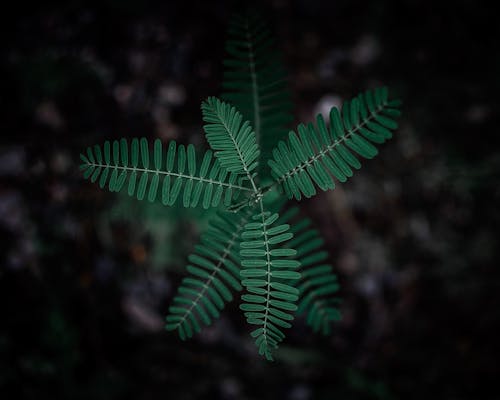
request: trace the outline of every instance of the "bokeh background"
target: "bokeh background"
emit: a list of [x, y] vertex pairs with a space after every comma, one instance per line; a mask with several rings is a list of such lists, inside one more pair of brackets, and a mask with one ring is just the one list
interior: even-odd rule
[[0, 187], [0, 399], [291, 399], [495, 399], [499, 394], [483, 392], [499, 379], [500, 274], [498, 266], [500, 157], [497, 145], [499, 108], [498, 99], [499, 76], [498, 24], [491, 9], [476, 0], [441, 1], [278, 0], [257, 2], [276, 33], [288, 70], [297, 121], [305, 121], [369, 87], [385, 84], [405, 102], [399, 133], [345, 185], [300, 204], [324, 236], [341, 285], [343, 319], [327, 339], [312, 333], [301, 319], [295, 322], [274, 363], [265, 363], [256, 353], [243, 318], [234, 302], [217, 323], [186, 344], [163, 329], [163, 320], [189, 254], [209, 217], [208, 213], [145, 204], [100, 190], [80, 177], [78, 154], [86, 147], [112, 138], [145, 136], [206, 146], [201, 129], [200, 101], [221, 91], [225, 27], [236, 5], [229, 1], [66, 0], [13, 5], [15, 9], [2, 11]]

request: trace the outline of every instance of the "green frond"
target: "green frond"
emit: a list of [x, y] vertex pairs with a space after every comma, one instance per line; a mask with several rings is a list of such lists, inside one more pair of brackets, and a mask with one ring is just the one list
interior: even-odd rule
[[315, 331], [327, 335], [331, 333], [331, 325], [336, 321], [340, 320], [341, 316], [337, 306], [341, 300], [335, 296], [340, 288], [332, 266], [328, 262], [329, 254], [324, 248], [324, 241], [317, 230], [311, 228], [311, 221], [306, 218], [296, 218], [300, 210], [296, 207], [292, 207], [282, 214], [277, 222], [290, 224], [290, 230], [294, 235], [293, 239], [286, 243], [287, 247], [294, 248], [297, 253], [295, 259], [300, 262], [301, 280], [295, 285], [299, 292], [299, 298], [297, 315], [305, 315], [307, 324]]
[[232, 106], [214, 97], [210, 97], [202, 103], [203, 120], [208, 123], [204, 127], [207, 140], [211, 148], [215, 151], [214, 155], [219, 160], [222, 167], [235, 174], [243, 174], [249, 181], [253, 181], [252, 171], [258, 166], [259, 150], [252, 127], [248, 121], [243, 122], [242, 115]]
[[[293, 108], [286, 80], [287, 73], [282, 64], [280, 52], [275, 48], [274, 39], [268, 28], [259, 15], [251, 13], [240, 15], [235, 15], [230, 22], [226, 44], [227, 57], [224, 62], [223, 98], [236, 107], [243, 115], [244, 119], [248, 119], [254, 129], [261, 152], [263, 161], [268, 160], [271, 156], [271, 152], [277, 142], [285, 136], [287, 131], [286, 127], [293, 119]], [[261, 162], [261, 172], [269, 174], [264, 162]]]
[[289, 258], [296, 255], [296, 251], [290, 248], [285, 248], [284, 244], [294, 237], [287, 224], [274, 224], [279, 217], [277, 213], [264, 212], [261, 202], [261, 212], [252, 217], [254, 221], [246, 224], [242, 237], [240, 256], [242, 268], [240, 273], [242, 284], [246, 289], [246, 293], [242, 297], [242, 303], [239, 308], [244, 311], [248, 323], [259, 327], [250, 333], [254, 338], [260, 354], [265, 356], [267, 360], [272, 360], [272, 350], [276, 349], [285, 336], [282, 329], [291, 327], [293, 312], [297, 310], [297, 303], [299, 292], [290, 282], [300, 279], [301, 275], [296, 271], [300, 264], [297, 260]]
[[191, 263], [186, 268], [191, 276], [184, 278], [173, 301], [173, 305], [169, 309], [169, 314], [166, 318], [166, 330], [177, 330], [181, 339], [185, 340], [201, 330], [201, 325], [210, 325], [219, 315], [219, 311], [223, 309], [226, 303], [233, 299], [233, 291], [239, 292], [242, 288], [240, 284], [240, 260], [239, 249], [241, 232], [250, 218], [251, 210], [247, 209], [238, 213], [217, 213], [216, 217], [211, 221], [209, 229], [201, 238], [201, 243], [195, 246], [195, 251], [188, 259]]
[[306, 126], [301, 123], [298, 127], [298, 135], [291, 130], [288, 142], [281, 141], [273, 151], [273, 158], [267, 162], [277, 183], [281, 185], [288, 197], [300, 200], [302, 196], [310, 197], [316, 194], [316, 186], [322, 190], [335, 189], [334, 177], [340, 182], [344, 182], [353, 175], [353, 170], [361, 168], [361, 164], [355, 154], [368, 159], [372, 158], [379, 153], [374, 144], [381, 144], [392, 137], [392, 131], [398, 127], [394, 119], [400, 115], [398, 108], [401, 103], [397, 100], [389, 100], [387, 88], [379, 88], [372, 91], [368, 91], [351, 100], [344, 103], [341, 113], [337, 108], [332, 108], [330, 114], [330, 125], [328, 129], [321, 115], [317, 115], [317, 126], [310, 123]]
[[325, 335], [331, 334], [331, 323], [341, 320], [341, 315], [337, 307], [340, 301], [336, 296], [339, 289], [339, 285], [336, 276], [333, 272], [333, 268], [328, 262], [328, 254], [324, 249], [324, 242], [317, 230], [309, 228], [310, 222], [307, 218], [296, 224], [293, 230], [295, 237], [289, 246], [294, 246], [297, 251], [297, 259], [301, 264], [300, 270], [302, 277], [297, 287], [299, 291], [298, 315], [306, 315], [306, 322], [316, 332], [320, 332]]
[[98, 183], [101, 188], [107, 187], [112, 192], [117, 192], [126, 186], [128, 194], [140, 200], [147, 198], [151, 203], [159, 197], [164, 205], [172, 205], [179, 199], [185, 207], [195, 207], [201, 202], [204, 208], [215, 207], [222, 202], [226, 205], [230, 204], [233, 198], [241, 191], [249, 192], [251, 189], [242, 185], [237, 174], [227, 172], [220, 164], [218, 160], [214, 160], [210, 150], [206, 152], [200, 166], [197, 165], [194, 146], [177, 145], [176, 141], [170, 141], [166, 153], [160, 140], [156, 138], [151, 158], [148, 139], [132, 139], [130, 146], [125, 139], [111, 143], [107, 140], [102, 148], [97, 145], [87, 148], [86, 153], [79, 155], [82, 161], [81, 168], [84, 178]]

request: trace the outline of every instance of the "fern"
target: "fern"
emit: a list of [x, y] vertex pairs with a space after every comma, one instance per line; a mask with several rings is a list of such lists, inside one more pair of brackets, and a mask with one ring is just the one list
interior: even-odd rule
[[388, 101], [388, 92], [386, 88], [379, 88], [373, 91], [368, 91], [343, 104], [342, 113], [336, 108], [332, 108], [330, 112], [330, 128], [328, 129], [321, 115], [317, 115], [317, 127], [311, 123], [306, 126], [302, 124], [297, 127], [299, 136], [294, 132], [290, 131], [288, 143], [281, 141], [273, 151], [273, 159], [268, 162], [277, 183], [281, 185], [289, 198], [295, 197], [298, 201], [303, 196], [310, 197], [316, 194], [315, 184], [322, 190], [335, 189], [334, 176], [339, 182], [344, 182], [353, 175], [353, 169], [359, 169], [362, 165], [352, 152], [369, 159], [378, 154], [378, 149], [371, 143], [380, 144], [392, 137], [392, 131], [398, 127], [393, 118], [399, 116], [400, 112], [397, 108], [401, 103], [397, 100]]
[[[381, 88], [366, 92], [343, 104], [342, 111], [332, 108], [329, 128], [319, 114], [315, 124], [299, 125], [296, 132], [290, 131], [288, 141], [279, 141], [284, 126], [289, 120], [290, 107], [282, 70], [269, 33], [257, 17], [247, 15], [234, 18], [226, 48], [231, 57], [226, 62], [224, 98], [233, 104], [211, 97], [201, 104], [205, 135], [210, 148], [198, 163], [193, 145], [183, 146], [171, 140], [166, 151], [158, 138], [151, 147], [146, 138], [105, 142], [103, 146], [90, 147], [81, 156], [83, 177], [115, 193], [126, 187], [127, 193], [140, 200], [159, 201], [167, 207], [179, 202], [186, 207], [221, 207], [188, 259], [187, 274], [180, 286], [166, 317], [166, 330], [177, 332], [182, 340], [188, 339], [215, 320], [228, 303], [244, 288], [240, 305], [248, 323], [254, 327], [251, 333], [261, 355], [270, 361], [297, 313], [305, 315], [307, 323], [317, 332], [330, 333], [332, 323], [340, 318], [337, 295], [339, 286], [318, 231], [311, 228], [309, 219], [293, 220], [297, 209], [291, 209], [279, 216], [280, 201], [274, 202], [272, 194], [278, 189], [290, 198], [312, 197], [318, 187], [322, 190], [335, 189], [336, 181], [345, 182], [361, 164], [357, 157], [372, 158], [378, 153], [376, 146], [391, 138], [399, 113], [399, 100], [389, 100], [387, 89]], [[268, 176], [275, 180], [267, 185]]]
[[[226, 51], [228, 56], [224, 61], [225, 68], [223, 86], [225, 92], [221, 96], [232, 104], [243, 114], [244, 118], [249, 120], [255, 131], [257, 140], [262, 152], [262, 160], [270, 159], [271, 152], [278, 140], [286, 134], [286, 125], [292, 121], [292, 106], [286, 80], [286, 72], [282, 65], [279, 53], [275, 47], [274, 39], [260, 16], [251, 12], [243, 15], [237, 15], [231, 20], [228, 32], [228, 39], [226, 43]], [[268, 175], [269, 173], [263, 162], [260, 175]]]
[[171, 141], [165, 155], [160, 139], [155, 139], [154, 146], [153, 161], [150, 157], [148, 141], [144, 138], [132, 140], [130, 149], [126, 140], [114, 141], [112, 147], [109, 141], [105, 142], [103, 148], [96, 146], [87, 148], [86, 154], [79, 155], [83, 163], [80, 167], [85, 178], [98, 183], [102, 189], [107, 185], [111, 192], [118, 192], [127, 184], [127, 193], [131, 196], [136, 196], [138, 200], [142, 200], [146, 197], [151, 202], [155, 201], [160, 195], [163, 205], [173, 205], [178, 199], [182, 198], [182, 204], [186, 207], [195, 207], [201, 202], [204, 208], [216, 207], [223, 201], [224, 205], [229, 205], [231, 201], [239, 191], [250, 191], [250, 188], [240, 185], [237, 181], [238, 175], [222, 168], [217, 160], [213, 160], [212, 151], [207, 151], [198, 170], [197, 167], [194, 146], [177, 145], [175, 141]]
[[181, 339], [185, 340], [201, 330], [200, 321], [206, 325], [210, 325], [214, 319], [218, 318], [226, 303], [233, 300], [232, 290], [238, 292], [242, 289], [239, 278], [240, 268], [239, 248], [241, 232], [251, 216], [248, 208], [238, 213], [220, 213], [211, 221], [211, 225], [207, 232], [201, 237], [201, 243], [195, 247], [195, 253], [188, 257], [191, 264], [186, 267], [191, 276], [184, 278], [176, 296], [173, 300], [174, 304], [169, 309], [169, 314], [166, 318], [167, 322], [166, 330], [177, 330]]
[[256, 142], [255, 135], [248, 121], [242, 122], [242, 116], [235, 108], [226, 103], [222, 102], [218, 98], [210, 97], [207, 101], [202, 103], [203, 119], [208, 123], [204, 127], [207, 140], [211, 148], [215, 151], [215, 155], [220, 161], [221, 165], [229, 171], [238, 174], [244, 174], [252, 184], [254, 191], [258, 191], [253, 181], [254, 175], [250, 174], [258, 165], [259, 150]]
[[301, 280], [297, 286], [300, 299], [297, 312], [298, 315], [306, 315], [306, 323], [311, 326], [315, 332], [321, 332], [325, 335], [331, 334], [331, 326], [333, 322], [337, 321], [341, 318], [340, 313], [337, 307], [339, 299], [333, 296], [338, 292], [339, 287], [336, 275], [333, 272], [333, 267], [327, 263], [328, 256], [328, 252], [323, 249], [324, 241], [317, 230], [310, 228], [311, 223], [309, 219], [303, 219], [291, 226], [295, 237], [288, 245], [296, 249], [297, 253], [297, 259], [301, 265], [300, 271], [302, 276]]
[[339, 288], [337, 277], [333, 272], [333, 267], [326, 261], [329, 257], [328, 253], [324, 248], [324, 241], [316, 229], [311, 229], [311, 221], [307, 218], [295, 218], [299, 213], [298, 207], [292, 207], [280, 216], [278, 223], [282, 224], [286, 223], [291, 225], [290, 231], [295, 237], [284, 245], [297, 251], [296, 258], [300, 265], [301, 280], [295, 285], [299, 292], [299, 298], [297, 316], [305, 315], [307, 324], [312, 327], [315, 332], [320, 332], [326, 335], [330, 334], [332, 323], [339, 320], [341, 316], [337, 306], [340, 300], [333, 296], [338, 292]]
[[284, 248], [282, 244], [292, 238], [293, 234], [289, 230], [289, 225], [285, 224], [272, 226], [279, 217], [277, 213], [264, 212], [262, 207], [261, 212], [251, 217], [256, 221], [247, 224], [242, 235], [243, 240], [241, 244], [242, 269], [240, 274], [247, 293], [241, 296], [243, 303], [239, 306], [244, 312], [249, 324], [257, 325], [260, 327], [251, 332], [251, 336], [255, 338], [255, 342], [259, 349], [259, 354], [263, 355], [269, 360], [273, 360], [271, 351], [276, 348], [285, 336], [281, 329], [291, 327], [290, 323], [293, 319], [293, 312], [297, 310], [298, 290], [293, 286], [289, 284], [290, 280], [296, 280], [300, 278], [300, 273], [295, 270], [301, 265], [298, 261], [288, 258], [296, 255], [296, 251], [290, 248]]

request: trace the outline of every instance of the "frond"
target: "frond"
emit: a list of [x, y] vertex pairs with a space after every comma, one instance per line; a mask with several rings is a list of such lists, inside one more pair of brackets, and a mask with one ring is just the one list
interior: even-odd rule
[[388, 93], [386, 88], [379, 88], [373, 91], [368, 91], [344, 103], [341, 114], [337, 108], [332, 108], [330, 112], [330, 126], [328, 130], [321, 115], [317, 115], [317, 127], [310, 123], [305, 127], [302, 123], [298, 127], [298, 135], [291, 130], [288, 142], [281, 141], [273, 151], [273, 158], [268, 162], [277, 183], [281, 185], [288, 197], [300, 200], [302, 196], [310, 197], [317, 193], [315, 185], [323, 190], [334, 189], [335, 185], [334, 178], [343, 183], [353, 175], [353, 169], [359, 169], [362, 165], [353, 153], [368, 159], [372, 158], [379, 152], [373, 144], [381, 144], [392, 137], [392, 131], [398, 127], [393, 118], [400, 116], [398, 108], [401, 101], [388, 99]]
[[[227, 57], [224, 62], [225, 67], [223, 84], [224, 92], [222, 97], [233, 105], [242, 113], [244, 118], [249, 120], [255, 131], [258, 143], [260, 147], [263, 160], [268, 160], [271, 156], [271, 152], [277, 142], [285, 136], [287, 131], [286, 126], [294, 119], [292, 114], [293, 108], [286, 80], [287, 74], [281, 62], [281, 54], [275, 47], [274, 39], [267, 26], [258, 15], [251, 13], [234, 16], [230, 22], [226, 44]], [[268, 173], [268, 169], [264, 170], [265, 162], [261, 166], [262, 172]]]
[[195, 253], [189, 256], [190, 263], [187, 267], [190, 276], [183, 279], [172, 305], [169, 309], [169, 314], [166, 318], [166, 330], [177, 330], [181, 339], [185, 340], [201, 330], [201, 324], [210, 325], [214, 319], [219, 318], [219, 311], [223, 309], [226, 303], [233, 299], [232, 291], [241, 291], [239, 275], [240, 271], [240, 262], [239, 249], [241, 232], [250, 218], [250, 209], [236, 213], [217, 213], [216, 217], [211, 221], [209, 229], [201, 238], [201, 243], [195, 247]]
[[250, 333], [254, 338], [260, 354], [265, 356], [267, 360], [272, 360], [272, 350], [276, 349], [285, 336], [282, 329], [291, 327], [294, 312], [297, 308], [296, 302], [298, 298], [299, 292], [290, 282], [300, 279], [301, 274], [295, 270], [300, 266], [299, 262], [289, 258], [296, 255], [296, 251], [290, 248], [284, 248], [284, 244], [292, 238], [293, 234], [289, 230], [289, 225], [285, 224], [277, 225], [278, 213], [272, 214], [264, 211], [261, 202], [261, 212], [252, 217], [254, 221], [247, 224], [243, 233], [240, 252], [242, 269], [240, 273], [242, 284], [246, 289], [246, 293], [242, 297], [242, 303], [239, 308], [244, 311], [248, 323], [259, 327]]
[[159, 138], [155, 140], [153, 154], [151, 158], [147, 139], [132, 139], [130, 147], [125, 139], [111, 143], [107, 140], [102, 148], [97, 145], [87, 148], [86, 154], [79, 154], [82, 161], [80, 168], [83, 172], [84, 178], [98, 183], [101, 188], [108, 187], [111, 192], [119, 192], [125, 185], [129, 195], [141, 200], [147, 198], [151, 203], [159, 197], [164, 205], [173, 205], [178, 199], [182, 199], [182, 204], [186, 207], [195, 207], [201, 202], [204, 208], [215, 207], [222, 202], [226, 205], [230, 204], [233, 198], [241, 191], [252, 191], [250, 188], [243, 186], [235, 173], [229, 173], [221, 167], [219, 161], [213, 159], [211, 150], [206, 152], [199, 167], [197, 166], [194, 146], [177, 145], [175, 141], [170, 141], [166, 153]]
[[290, 230], [294, 235], [293, 239], [286, 243], [287, 247], [294, 248], [297, 252], [295, 259], [300, 262], [301, 279], [296, 285], [299, 292], [299, 298], [297, 315], [305, 315], [307, 324], [312, 327], [315, 332], [320, 332], [325, 335], [330, 334], [332, 323], [341, 319], [340, 313], [337, 307], [341, 300], [335, 295], [340, 288], [332, 266], [328, 262], [328, 253], [324, 248], [324, 241], [317, 230], [311, 228], [311, 221], [307, 218], [295, 218], [299, 213], [298, 207], [292, 207], [281, 216], [277, 223], [289, 223], [291, 226]]
[[298, 286], [300, 300], [298, 306], [297, 315], [306, 315], [306, 321], [308, 325], [312, 327], [315, 332], [320, 332], [326, 335], [330, 334], [332, 323], [341, 319], [341, 316], [337, 306], [341, 300], [335, 296], [339, 289], [337, 277], [333, 272], [333, 267], [327, 262], [328, 258], [328, 252], [324, 250], [324, 241], [317, 230], [309, 228], [311, 223], [309, 219], [304, 219], [293, 225], [292, 230], [295, 236], [289, 245], [294, 247], [297, 252], [297, 259], [301, 264], [300, 272], [302, 276]]
[[202, 103], [203, 120], [208, 123], [204, 127], [207, 140], [210, 146], [215, 152], [215, 156], [220, 162], [222, 167], [235, 174], [243, 174], [252, 182], [254, 177], [250, 174], [258, 165], [258, 158], [260, 153], [256, 142], [255, 135], [248, 121], [242, 122], [242, 115], [232, 106], [214, 97], [210, 97]]

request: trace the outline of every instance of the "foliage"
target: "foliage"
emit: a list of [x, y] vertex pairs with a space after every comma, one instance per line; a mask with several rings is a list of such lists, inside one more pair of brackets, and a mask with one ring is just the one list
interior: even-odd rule
[[[279, 53], [274, 47], [274, 40], [268, 28], [260, 16], [253, 12], [246, 15], [236, 15], [230, 22], [228, 30], [229, 37], [225, 47], [228, 55], [224, 62], [224, 77], [222, 98], [235, 106], [250, 123], [254, 129], [264, 160], [269, 159], [272, 151], [276, 144], [286, 133], [287, 124], [292, 121], [292, 105], [289, 92], [287, 88], [286, 72], [281, 62]], [[260, 170], [261, 177], [268, 177], [269, 171], [263, 163]]]
[[[390, 99], [387, 88], [372, 89], [344, 103], [341, 110], [331, 108], [329, 127], [320, 114], [316, 119], [316, 124], [299, 124], [296, 131], [290, 131], [287, 141], [281, 140], [285, 124], [291, 119], [282, 71], [268, 31], [253, 14], [234, 17], [229, 32], [224, 87], [229, 91], [223, 96], [233, 104], [214, 97], [208, 98], [201, 106], [206, 137], [210, 150], [205, 151], [201, 164], [197, 162], [194, 148], [171, 141], [166, 149], [158, 138], [151, 146], [146, 138], [133, 139], [130, 144], [124, 139], [90, 147], [81, 155], [83, 176], [115, 193], [123, 189], [139, 200], [160, 201], [165, 207], [180, 203], [185, 207], [217, 207], [221, 208], [189, 258], [188, 275], [182, 282], [169, 310], [166, 329], [177, 331], [182, 340], [189, 338], [201, 330], [201, 324], [210, 325], [236, 294], [243, 291], [240, 307], [250, 325], [257, 326], [251, 333], [260, 354], [272, 361], [274, 351], [285, 337], [284, 330], [290, 328], [296, 312], [306, 315], [307, 323], [315, 330], [329, 335], [332, 322], [340, 318], [335, 295], [339, 287], [331, 265], [327, 264], [328, 253], [321, 249], [323, 241], [307, 220], [292, 221], [296, 208], [282, 213], [279, 206], [267, 200], [276, 189], [297, 200], [314, 196], [318, 187], [322, 190], [335, 189], [336, 182], [345, 182], [361, 164], [356, 155], [369, 159], [378, 153], [376, 146], [390, 138], [397, 125], [394, 118], [399, 116], [399, 101]], [[270, 176], [272, 184], [265, 184]]]

